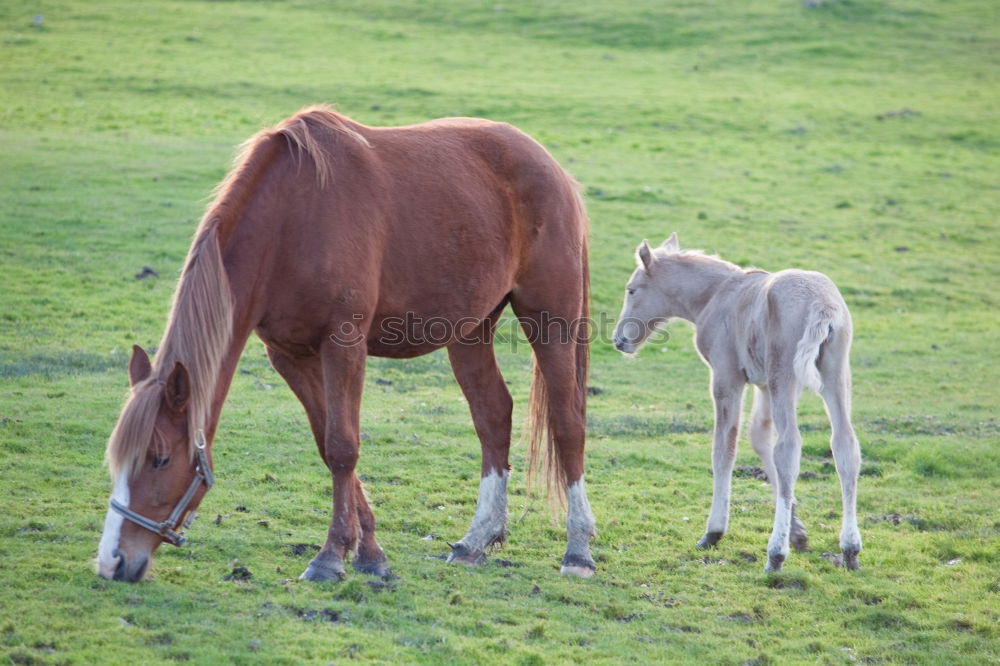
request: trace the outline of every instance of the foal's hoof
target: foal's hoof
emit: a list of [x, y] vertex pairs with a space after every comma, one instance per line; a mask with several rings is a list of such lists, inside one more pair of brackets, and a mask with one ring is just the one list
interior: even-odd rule
[[792, 521], [789, 539], [791, 546], [798, 552], [805, 552], [808, 548], [808, 536], [804, 525], [795, 514], [793, 509]]
[[563, 557], [560, 573], [566, 576], [573, 576], [581, 578], [590, 578], [596, 573], [596, 566], [593, 560], [588, 556], [573, 555], [567, 554]]
[[723, 536], [724, 532], [706, 532], [704, 536], [697, 542], [697, 547], [705, 549], [715, 547]]
[[780, 571], [785, 560], [785, 555], [779, 554], [769, 555], [767, 564], [765, 566], [765, 573], [770, 573]]
[[300, 575], [299, 579], [302, 580], [316, 582], [338, 582], [344, 580], [346, 576], [343, 560], [334, 554], [321, 555], [312, 560], [305, 571]]
[[480, 566], [486, 563], [486, 557], [484, 551], [474, 551], [460, 542], [453, 545], [447, 559], [447, 562], [461, 564], [467, 566]]
[[848, 569], [853, 570], [858, 570], [860, 567], [858, 557], [858, 551], [846, 550], [842, 552], [843, 558], [843, 566]]

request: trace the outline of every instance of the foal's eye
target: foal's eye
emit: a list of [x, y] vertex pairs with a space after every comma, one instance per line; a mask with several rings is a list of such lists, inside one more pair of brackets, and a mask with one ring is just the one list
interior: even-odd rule
[[627, 288], [627, 294], [630, 295], [634, 295], [636, 290], [633, 288]]
[[152, 464], [154, 469], [159, 469], [164, 467], [168, 465], [170, 461], [170, 456], [160, 456], [158, 455], [153, 458]]

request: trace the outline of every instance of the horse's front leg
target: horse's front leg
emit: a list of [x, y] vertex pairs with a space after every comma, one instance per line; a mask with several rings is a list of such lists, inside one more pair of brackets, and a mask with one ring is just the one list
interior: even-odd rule
[[[363, 528], [366, 539], [374, 543], [374, 519], [366, 502], [355, 469], [359, 454], [359, 426], [361, 394], [363, 386], [366, 352], [364, 343], [343, 346], [328, 340], [321, 352], [326, 413], [323, 454], [332, 475], [333, 487], [333, 512], [326, 542], [300, 578], [315, 581], [339, 580], [345, 577], [345, 562], [349, 554], [358, 552]], [[364, 571], [381, 562], [384, 569], [384, 557], [376, 543], [373, 549], [369, 543], [368, 552], [360, 552], [355, 564]]]
[[492, 346], [488, 341], [492, 326], [488, 321], [483, 324], [479, 341], [472, 343], [459, 341], [448, 347], [449, 356], [455, 376], [468, 402], [482, 450], [481, 478], [477, 507], [467, 534], [453, 546], [447, 561], [476, 566], [485, 562], [485, 554], [490, 547], [503, 542], [505, 535], [507, 512], [508, 457], [511, 433], [512, 399], [497, 366]]
[[708, 548], [717, 544], [728, 528], [732, 473], [734, 466], [739, 429], [743, 393], [745, 386], [745, 381], [734, 372], [718, 371], [713, 368], [712, 377], [712, 392], [715, 409], [715, 421], [712, 459], [714, 484], [712, 506], [704, 536], [696, 544], [702, 548]]

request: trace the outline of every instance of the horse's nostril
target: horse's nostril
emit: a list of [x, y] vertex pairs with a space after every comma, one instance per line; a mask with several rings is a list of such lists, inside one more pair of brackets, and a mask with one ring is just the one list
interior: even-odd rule
[[116, 581], [137, 582], [142, 579], [150, 563], [150, 557], [144, 556], [138, 561], [138, 565], [130, 570], [125, 558], [124, 554], [117, 550], [112, 553], [118, 560], [112, 579]]
[[118, 562], [113, 575], [113, 580], [119, 581], [126, 580], [126, 563], [124, 555], [117, 549], [113, 552], [113, 556], [118, 558]]

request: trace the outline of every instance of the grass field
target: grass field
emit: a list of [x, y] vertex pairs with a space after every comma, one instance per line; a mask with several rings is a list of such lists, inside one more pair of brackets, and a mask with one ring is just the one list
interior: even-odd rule
[[[751, 1], [521, 2], [66, 2], [0, 3], [0, 656], [15, 664], [108, 663], [564, 663], [1000, 663], [1000, 223], [1000, 5], [986, 1], [903, 0]], [[338, 585], [295, 581], [326, 534], [331, 488], [299, 405], [251, 339], [225, 408], [214, 448], [217, 480], [183, 549], [160, 548], [149, 580], [134, 586], [99, 580], [92, 567], [111, 484], [101, 458], [127, 388], [125, 365], [131, 344], [156, 345], [192, 231], [239, 141], [310, 103], [327, 102], [368, 125], [403, 124], [446, 115], [476, 115], [511, 122], [541, 140], [584, 186], [592, 224], [593, 309], [605, 335], [593, 345], [587, 479], [600, 533], [593, 546], [600, 571], [590, 580], [563, 579], [557, 574], [565, 536], [541, 499], [524, 496], [525, 446], [515, 444], [509, 544], [479, 570], [447, 565], [438, 558], [465, 532], [475, 506], [480, 446], [443, 353], [406, 361], [370, 360], [363, 411], [361, 472], [379, 520], [379, 537], [399, 578], [385, 583], [356, 574]], [[806, 267], [826, 272], [840, 286], [854, 315], [855, 420], [864, 456], [858, 512], [865, 546], [859, 573], [838, 569], [821, 555], [837, 551], [841, 504], [820, 400], [804, 395], [800, 415], [805, 443], [798, 497], [812, 552], [791, 555], [781, 575], [762, 574], [772, 517], [769, 488], [753, 476], [754, 453], [741, 442], [730, 532], [715, 551], [696, 550], [711, 499], [709, 377], [681, 324], [631, 361], [614, 352], [607, 340], [640, 239], [658, 242], [676, 229], [683, 244], [763, 268]], [[530, 371], [527, 344], [512, 335], [497, 349], [522, 421]], [[135, 279], [145, 265], [161, 276]]]

